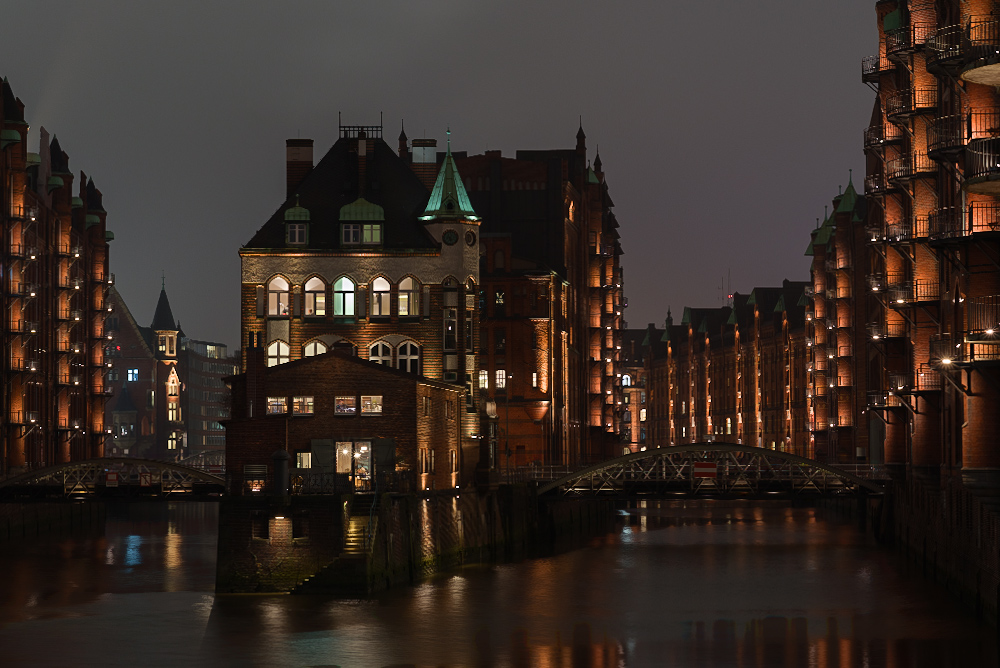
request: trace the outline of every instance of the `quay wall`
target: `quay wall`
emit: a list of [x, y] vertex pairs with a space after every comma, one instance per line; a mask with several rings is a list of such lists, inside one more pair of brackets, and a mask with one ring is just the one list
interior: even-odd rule
[[106, 515], [106, 505], [100, 502], [57, 502], [0, 502], [0, 542], [34, 537], [59, 532], [63, 532], [104, 525]]
[[508, 562], [570, 548], [585, 538], [609, 529], [614, 518], [613, 503], [604, 499], [539, 500], [527, 485], [511, 485], [482, 493], [455, 490], [381, 495], [376, 506], [373, 539], [360, 555], [348, 550], [347, 536], [352, 504], [351, 496], [231, 497], [221, 501], [217, 593], [284, 592], [363, 596], [392, 586], [415, 583], [430, 576], [467, 565]]

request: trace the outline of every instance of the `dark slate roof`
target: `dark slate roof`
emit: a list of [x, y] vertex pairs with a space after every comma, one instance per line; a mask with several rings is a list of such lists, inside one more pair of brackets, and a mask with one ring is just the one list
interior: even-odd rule
[[10, 121], [16, 121], [23, 122], [24, 120], [20, 107], [6, 77], [2, 81], [2, 90], [3, 106], [3, 120]]
[[57, 137], [54, 134], [50, 145], [51, 167], [52, 174], [65, 174], [69, 173], [69, 169], [68, 160], [61, 148]]
[[174, 331], [178, 329], [170, 307], [168, 299], [164, 288], [162, 288], [150, 328], [155, 331], [162, 330]]
[[[354, 149], [355, 140], [341, 137], [308, 174], [296, 190], [274, 213], [245, 245], [245, 249], [286, 249], [285, 210], [298, 204], [308, 210], [310, 218], [307, 249], [327, 250], [340, 248], [341, 208], [362, 198], [382, 208], [384, 213], [381, 248], [389, 250], [434, 249], [440, 248], [417, 218], [422, 215], [430, 193], [410, 168], [380, 137], [373, 140], [373, 149], [366, 158], [365, 184], [359, 184], [358, 157]], [[300, 251], [303, 246], [291, 246]]]
[[113, 410], [116, 412], [129, 412], [137, 410], [130, 397], [128, 385], [126, 381], [123, 385], [119, 393], [119, 395]]

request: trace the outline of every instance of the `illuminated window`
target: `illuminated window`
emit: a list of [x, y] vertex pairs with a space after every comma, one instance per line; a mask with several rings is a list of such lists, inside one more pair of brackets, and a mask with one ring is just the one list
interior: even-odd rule
[[139, 371], [137, 368], [127, 369], [127, 381], [132, 382], [137, 382], [139, 379]]
[[267, 316], [279, 316], [288, 315], [288, 310], [290, 302], [290, 296], [289, 292], [290, 286], [287, 280], [279, 276], [274, 278], [268, 283], [267, 292]]
[[380, 415], [382, 412], [382, 395], [363, 395], [361, 398], [361, 415]]
[[494, 295], [495, 308], [494, 309], [494, 316], [500, 318], [505, 316], [506, 309], [505, 306], [505, 294], [503, 291], [497, 290]]
[[731, 435], [732, 431], [732, 419], [728, 416], [726, 419], [726, 433], [727, 435]]
[[360, 243], [361, 239], [361, 228], [360, 224], [348, 223], [342, 225], [342, 245], [356, 245]]
[[488, 388], [489, 378], [489, 372], [486, 370], [480, 370], [478, 374], [478, 385], [480, 389], [484, 389]]
[[369, 360], [384, 365], [392, 366], [392, 351], [390, 346], [383, 342], [377, 342], [370, 347], [369, 352]]
[[640, 422], [642, 422], [646, 421], [646, 416], [647, 412], [645, 408], [641, 408], [643, 409], [640, 409], [639, 418]]
[[444, 349], [448, 351], [456, 350], [457, 346], [457, 309], [444, 309], [443, 316], [444, 338]]
[[418, 306], [419, 298], [419, 286], [415, 280], [409, 277], [405, 277], [399, 284], [398, 311], [398, 316], [416, 316], [419, 312]]
[[382, 243], [382, 224], [364, 224], [362, 227], [362, 239], [361, 243], [373, 245]]
[[270, 415], [287, 413], [287, 397], [267, 397], [267, 414]]
[[303, 348], [303, 355], [306, 357], [314, 356], [326, 353], [328, 349], [327, 345], [320, 341], [313, 341], [306, 344]]
[[167, 395], [170, 396], [175, 397], [179, 395], [179, 380], [175, 374], [171, 374], [167, 382]]
[[176, 433], [172, 433], [168, 436], [167, 445], [168, 450], [176, 450], [178, 447], [178, 438]]
[[505, 389], [506, 385], [506, 381], [507, 377], [505, 369], [499, 369], [495, 371], [495, 385], [496, 389]]
[[420, 350], [418, 345], [414, 342], [404, 342], [398, 347], [397, 360], [398, 369], [418, 375], [420, 367]]
[[344, 396], [336, 396], [335, 401], [335, 414], [340, 415], [354, 415], [356, 412], [356, 397], [343, 395]]
[[311, 468], [311, 452], [297, 452], [296, 455], [296, 468]]
[[390, 316], [390, 284], [384, 277], [379, 277], [371, 282], [371, 314], [373, 317], [386, 316]]
[[167, 407], [168, 421], [173, 422], [178, 422], [181, 420], [180, 413], [180, 408], [179, 404], [175, 401], [169, 401]]
[[536, 372], [532, 372], [532, 387], [537, 389], [538, 385], [538, 373]]
[[293, 399], [293, 414], [301, 415], [314, 414], [314, 396], [295, 396]]
[[326, 286], [322, 279], [314, 277], [306, 282], [304, 287], [305, 293], [305, 316], [325, 316], [325, 306]]
[[288, 244], [300, 245], [306, 243], [306, 223], [288, 223], [286, 227], [287, 229], [287, 238], [286, 240]]
[[288, 362], [290, 351], [288, 344], [282, 341], [275, 341], [267, 346], [267, 366], [271, 367]]
[[621, 383], [623, 387], [628, 387], [632, 385], [632, 377], [628, 374], [623, 374]]
[[355, 285], [348, 277], [342, 277], [337, 279], [334, 285], [334, 316], [343, 317], [353, 317], [355, 313]]

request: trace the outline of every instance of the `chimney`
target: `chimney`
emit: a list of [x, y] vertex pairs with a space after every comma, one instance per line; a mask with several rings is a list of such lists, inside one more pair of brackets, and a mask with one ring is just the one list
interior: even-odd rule
[[286, 197], [290, 198], [313, 167], [313, 139], [286, 139]]
[[438, 171], [437, 162], [436, 139], [421, 138], [412, 140], [412, 161], [411, 166], [414, 172], [428, 189], [432, 189], [436, 180]]

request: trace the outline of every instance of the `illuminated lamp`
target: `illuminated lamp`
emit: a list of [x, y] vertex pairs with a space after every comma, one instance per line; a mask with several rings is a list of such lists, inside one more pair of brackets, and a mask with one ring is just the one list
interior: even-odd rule
[[952, 363], [952, 359], [947, 357], [941, 359], [941, 363], [947, 365]]

